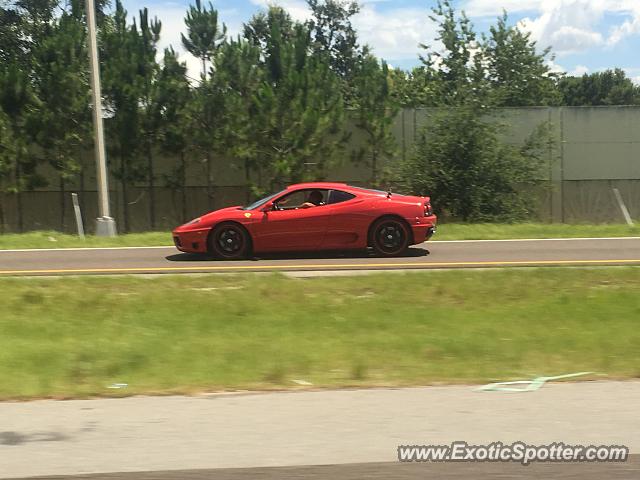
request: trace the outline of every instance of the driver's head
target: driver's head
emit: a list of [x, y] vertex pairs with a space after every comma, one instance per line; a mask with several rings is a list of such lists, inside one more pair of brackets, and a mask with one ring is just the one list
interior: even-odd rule
[[316, 190], [315, 190], [310, 193], [308, 198], [308, 202], [313, 204], [316, 205], [320, 205], [322, 202], [323, 197], [321, 192]]

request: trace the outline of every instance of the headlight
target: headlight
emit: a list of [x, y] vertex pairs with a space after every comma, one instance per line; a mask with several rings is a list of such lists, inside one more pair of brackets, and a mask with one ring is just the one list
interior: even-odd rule
[[201, 220], [200, 216], [186, 223], [185, 225], [191, 225], [199, 223]]

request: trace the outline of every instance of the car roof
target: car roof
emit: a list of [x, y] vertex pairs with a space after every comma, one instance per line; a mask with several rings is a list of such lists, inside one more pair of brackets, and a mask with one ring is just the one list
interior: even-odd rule
[[350, 188], [346, 183], [330, 182], [309, 182], [307, 183], [301, 183], [288, 186], [285, 190], [304, 189], [345, 189]]

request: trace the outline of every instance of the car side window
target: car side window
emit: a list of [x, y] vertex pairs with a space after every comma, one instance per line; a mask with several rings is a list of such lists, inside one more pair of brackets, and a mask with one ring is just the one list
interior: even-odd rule
[[343, 202], [355, 198], [355, 195], [350, 193], [338, 190], [331, 190], [329, 197], [328, 204], [334, 204]]
[[328, 191], [319, 189], [307, 189], [303, 190], [299, 190], [286, 195], [277, 200], [274, 204], [277, 210], [290, 210], [302, 208], [311, 208], [314, 206], [321, 206], [327, 204]]

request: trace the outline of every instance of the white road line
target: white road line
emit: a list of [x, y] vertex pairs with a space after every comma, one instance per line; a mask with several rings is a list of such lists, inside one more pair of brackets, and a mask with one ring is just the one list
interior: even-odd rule
[[[427, 244], [465, 243], [527, 242], [550, 241], [580, 241], [619, 240], [640, 240], [640, 237], [579, 237], [577, 238], [548, 238], [508, 239], [495, 239], [473, 240], [434, 240], [424, 243]], [[58, 251], [117, 250], [133, 250], [156, 249], [166, 249], [170, 248], [175, 249], [174, 245], [166, 245], [164, 246], [133, 246], [111, 247], [68, 247], [37, 249], [0, 249], [0, 253], [21, 252], [39, 252]]]

